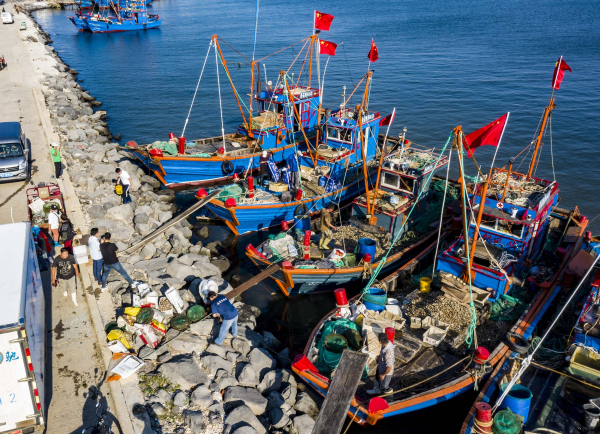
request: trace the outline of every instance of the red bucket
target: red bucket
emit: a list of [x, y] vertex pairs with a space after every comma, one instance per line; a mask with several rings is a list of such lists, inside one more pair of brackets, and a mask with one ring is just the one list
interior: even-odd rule
[[395, 333], [395, 329], [391, 327], [387, 327], [386, 329], [385, 327], [385, 332], [390, 342], [394, 342]]
[[296, 193], [295, 200], [301, 200], [302, 198], [303, 191], [299, 189], [298, 189]]
[[365, 253], [363, 259], [365, 263], [371, 263], [372, 258], [370, 253]]
[[199, 198], [201, 199], [207, 197], [208, 194], [207, 193], [203, 188], [201, 188], [197, 191], [196, 195], [198, 199]]
[[475, 351], [474, 356], [474, 362], [480, 365], [486, 363], [489, 358], [490, 354], [488, 350], [486, 348], [482, 347], [478, 347]]
[[286, 220], [282, 220], [281, 223], [281, 227], [283, 231], [287, 231], [289, 230], [289, 226], [287, 221]]
[[169, 133], [169, 138], [170, 140], [175, 138], [175, 136], [176, 138], [175, 133]]
[[339, 307], [344, 307], [348, 305], [348, 303], [346, 293], [344, 288], [339, 288], [334, 291], [335, 301], [336, 299], [336, 305]]

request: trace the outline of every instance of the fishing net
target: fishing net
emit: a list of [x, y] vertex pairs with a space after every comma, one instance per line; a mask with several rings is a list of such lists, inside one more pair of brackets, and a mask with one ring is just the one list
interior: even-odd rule
[[[418, 221], [411, 229], [419, 235], [420, 235], [430, 231], [430, 225], [435, 221], [439, 220], [442, 209], [442, 206], [444, 202], [444, 193], [446, 190], [446, 180], [440, 180], [432, 183], [431, 188], [434, 192], [434, 197], [428, 202], [428, 206], [426, 211]], [[454, 187], [448, 184], [446, 195], [446, 203], [449, 203], [458, 198], [458, 190]]]
[[173, 317], [170, 322], [170, 326], [174, 329], [179, 331], [183, 331], [187, 329], [189, 327], [190, 323], [190, 319], [187, 315], [183, 314], [178, 314]]
[[514, 413], [509, 409], [498, 411], [493, 419], [492, 430], [493, 434], [519, 434], [523, 426], [523, 417]]
[[145, 324], [149, 324], [154, 316], [154, 312], [152, 308], [146, 307], [147, 308], [142, 308], [139, 312], [136, 317], [136, 323]]
[[324, 346], [329, 352], [341, 354], [344, 350], [348, 348], [348, 343], [345, 337], [341, 335], [337, 334], [331, 334], [326, 336], [324, 340]]
[[162, 154], [174, 155], [178, 155], [178, 148], [176, 144], [169, 141], [161, 142], [163, 141], [156, 141], [150, 145], [150, 149], [156, 149], [160, 150], [164, 153]]
[[244, 189], [240, 185], [236, 184], [226, 186], [222, 187], [221, 186], [219, 194], [215, 198], [223, 201], [229, 198], [233, 198], [238, 202], [240, 197], [244, 194]]
[[344, 337], [346, 338], [349, 347], [354, 350], [358, 350], [362, 347], [363, 341], [361, 334], [357, 331], [353, 329], [348, 328], [344, 333]]
[[[347, 341], [344, 337], [347, 330], [355, 330], [360, 336], [361, 330], [357, 325], [348, 319], [338, 319], [338, 320], [327, 322], [323, 327], [322, 333], [317, 345], [319, 353], [315, 366], [323, 374], [328, 375], [332, 373], [339, 363], [343, 350], [339, 352], [330, 351], [325, 344], [325, 341], [332, 335], [336, 335]], [[363, 377], [364, 379], [368, 374], [368, 368], [366, 365]], [[335, 339], [337, 342], [337, 337]]]
[[206, 316], [206, 314], [205, 310], [202, 306], [198, 305], [193, 305], [195, 306], [192, 306], [188, 309], [186, 314], [190, 321], [194, 323], [200, 320]]
[[519, 318], [526, 308], [530, 299], [534, 295], [529, 293], [525, 287], [516, 287], [511, 291], [511, 295], [502, 295], [494, 302], [492, 304], [490, 311], [490, 319], [493, 321], [506, 321], [511, 322]]

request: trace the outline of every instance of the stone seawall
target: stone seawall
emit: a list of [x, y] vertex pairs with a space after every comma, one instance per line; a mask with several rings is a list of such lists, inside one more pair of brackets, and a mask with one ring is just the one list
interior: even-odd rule
[[[221, 276], [230, 266], [227, 251], [217, 242], [204, 246], [201, 240], [192, 244], [192, 225], [185, 219], [134, 254], [119, 258], [131, 278], [147, 283], [160, 298], [156, 308], [167, 314], [165, 335], [153, 331], [160, 341], [157, 348], [146, 344], [147, 338], [124, 318], [124, 308], [134, 305], [139, 294], [117, 273], [108, 278], [108, 291], [102, 294], [96, 282], [90, 284], [89, 293], [98, 303], [110, 307], [101, 312], [102, 323], [117, 322], [133, 352], [146, 362], [137, 375], [122, 381], [123, 393], [135, 432], [146, 433], [310, 433], [318, 412], [316, 404], [289, 370], [289, 353], [271, 333], [254, 331], [259, 310], [239, 302], [235, 303], [240, 313], [238, 337], [229, 336], [221, 347], [208, 342], [220, 327], [216, 319], [208, 318], [192, 324], [187, 330], [181, 332], [169, 327], [169, 318], [176, 313], [164, 293], [170, 288], [175, 288], [184, 302], [183, 311], [196, 304], [204, 304], [198, 289], [203, 280], [210, 279], [216, 283], [220, 293], [225, 294], [233, 289]], [[46, 55], [41, 58], [36, 72], [51, 119], [51, 126], [59, 138], [64, 162], [85, 222], [81, 227], [98, 227], [101, 233], [109, 232], [121, 252], [172, 218], [178, 211], [173, 190], [161, 189], [159, 181], [145, 173], [114, 140], [106, 121], [107, 113], [93, 109], [101, 104], [77, 82], [77, 72], [64, 63], [50, 45], [52, 38], [39, 27], [27, 36], [28, 44], [46, 44]], [[117, 167], [128, 172], [133, 181], [132, 202], [124, 205], [115, 191]], [[46, 3], [17, 5], [21, 10], [29, 12], [51, 6]], [[204, 230], [197, 234], [205, 239], [208, 231]]]

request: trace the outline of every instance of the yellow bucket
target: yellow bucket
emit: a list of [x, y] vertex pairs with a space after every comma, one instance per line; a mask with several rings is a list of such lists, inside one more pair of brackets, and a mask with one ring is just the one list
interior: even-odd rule
[[115, 188], [115, 193], [118, 195], [122, 195], [123, 191], [123, 189], [122, 185], [116, 185]]
[[354, 323], [358, 326], [362, 328], [363, 324], [364, 317], [361, 313], [355, 320]]
[[427, 293], [430, 291], [431, 287], [431, 282], [432, 282], [431, 278], [425, 277], [421, 277], [420, 280], [420, 291], [423, 293]]

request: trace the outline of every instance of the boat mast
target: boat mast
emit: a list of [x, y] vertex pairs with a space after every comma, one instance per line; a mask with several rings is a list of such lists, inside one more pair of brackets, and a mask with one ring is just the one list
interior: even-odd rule
[[[392, 121], [388, 125], [386, 133], [383, 144], [380, 151], [380, 157], [375, 188], [374, 191], [372, 203], [372, 208], [374, 211], [376, 197], [378, 193], [379, 189], [381, 173], [382, 166], [383, 162], [387, 149], [387, 141], [389, 130], [395, 116], [395, 107], [392, 114]], [[401, 138], [402, 144], [404, 143], [404, 139], [405, 131]]]
[[552, 109], [556, 107], [554, 104], [553, 90], [548, 106], [546, 106], [544, 112], [543, 119], [537, 139], [536, 144], [526, 179], [529, 180], [531, 177], [533, 171], [536, 164], [536, 160], [538, 156], [538, 153], [540, 148], [541, 142], [548, 117], [551, 113]]
[[222, 60], [222, 64], [229, 78], [230, 84], [232, 88], [235, 97], [247, 131], [251, 134], [250, 125], [246, 121], [240, 101], [231, 79], [231, 76], [227, 67], [226, 62], [223, 55], [220, 47], [218, 43], [218, 38], [216, 34], [212, 36], [212, 40], [216, 47]]
[[[368, 172], [366, 158], [366, 147], [362, 119], [364, 109], [368, 96], [368, 92], [372, 71], [368, 71], [366, 79], [367, 77], [365, 88], [361, 105], [359, 106], [358, 115], [358, 120], [360, 132], [362, 155], [363, 172], [365, 185], [365, 192], [367, 201], [367, 219], [370, 225], [376, 225], [378, 219], [373, 214], [373, 208], [370, 203], [369, 199], [368, 176]], [[372, 193], [376, 195], [376, 192]]]
[[492, 172], [492, 168], [491, 167], [487, 178], [481, 189], [479, 206], [474, 234], [473, 239], [471, 243], [471, 248], [469, 258], [469, 263], [472, 264], [473, 262], [477, 242], [479, 234], [479, 230], [482, 219], [485, 203], [488, 186], [490, 181]]
[[464, 171], [462, 153], [462, 133], [463, 135], [462, 126], [459, 126], [454, 129], [455, 136], [454, 137], [453, 149], [457, 150], [458, 156], [459, 180], [461, 197], [463, 230], [465, 242], [464, 245], [465, 251], [465, 255], [467, 259], [466, 270], [467, 272], [463, 275], [463, 279], [467, 282], [469, 281], [469, 276], [471, 268], [470, 263], [470, 251], [468, 251], [468, 228], [467, 205], [467, 201], [465, 195], [466, 188]]
[[[293, 112], [295, 115], [300, 129], [306, 142], [308, 151], [313, 162], [313, 165], [316, 169], [316, 158], [313, 154], [310, 148], [310, 143], [303, 128], [300, 115], [299, 114], [296, 106], [295, 101], [287, 80], [285, 71], [281, 71], [281, 79], [285, 84], [288, 94], [288, 96], [293, 108]], [[293, 135], [293, 121], [292, 124], [292, 130], [291, 134]]]

